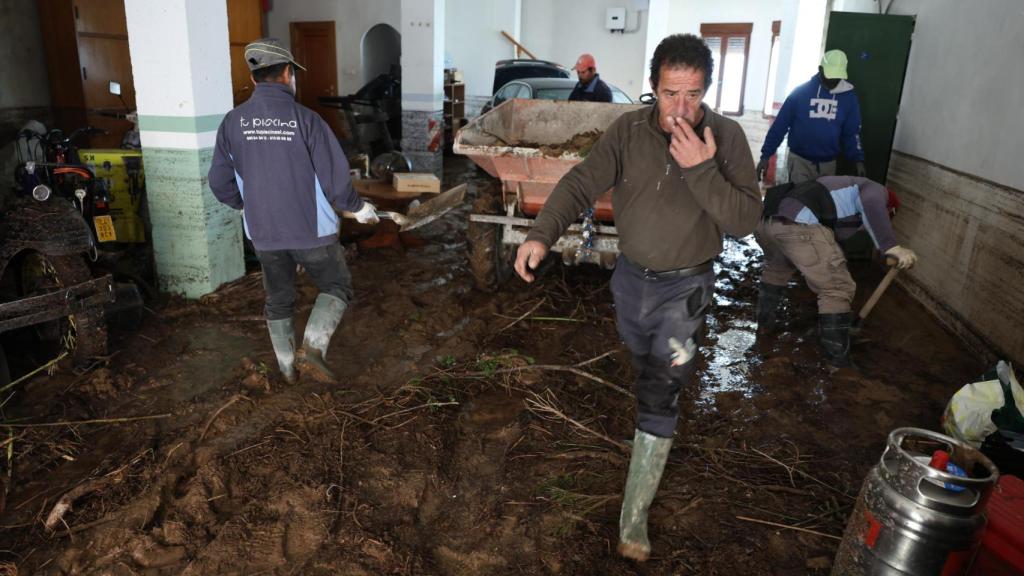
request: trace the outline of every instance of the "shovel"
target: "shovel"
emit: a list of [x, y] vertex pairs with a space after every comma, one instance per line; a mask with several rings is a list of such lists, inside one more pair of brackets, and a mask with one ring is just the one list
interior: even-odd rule
[[887, 263], [890, 267], [888, 271], [862, 308], [851, 326], [851, 333], [858, 334], [867, 316], [873, 309], [884, 293], [894, 280], [899, 271], [893, 259], [887, 257]]
[[[381, 219], [389, 219], [395, 222], [399, 227], [399, 231], [404, 232], [418, 228], [434, 221], [462, 203], [467, 189], [467, 184], [460, 184], [428, 200], [410, 208], [406, 214], [392, 211], [377, 210], [376, 215]], [[354, 218], [354, 214], [345, 210], [342, 215], [347, 218]]]

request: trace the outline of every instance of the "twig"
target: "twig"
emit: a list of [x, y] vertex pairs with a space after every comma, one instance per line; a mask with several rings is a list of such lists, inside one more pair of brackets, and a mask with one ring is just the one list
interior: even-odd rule
[[582, 432], [601, 439], [625, 451], [628, 450], [628, 446], [623, 442], [615, 440], [600, 432], [592, 429], [567, 415], [557, 407], [556, 399], [552, 391], [549, 388], [545, 393], [547, 397], [531, 392], [529, 397], [524, 400], [528, 409], [547, 419], [560, 419], [565, 421]]
[[502, 328], [498, 331], [499, 333], [510, 328], [524, 319], [534, 312], [538, 308], [546, 302], [546, 298], [542, 298], [531, 308], [524, 314]]
[[587, 365], [591, 364], [611, 355], [615, 354], [619, 350], [611, 350], [598, 356], [582, 362], [575, 364], [574, 367], [581, 368]]
[[848, 494], [844, 491], [824, 482], [809, 474], [797, 468], [788, 466], [774, 458], [754, 448], [753, 451], [787, 469], [790, 473], [795, 472], [808, 479], [837, 493], [851, 499], [855, 499], [855, 497]]
[[0, 422], [0, 426], [11, 428], [27, 428], [68, 426], [92, 424], [102, 424], [125, 423], [146, 420], [169, 418], [174, 415], [170, 413], [152, 415], [109, 419], [97, 419], [74, 421], [66, 421], [35, 423], [17, 424], [12, 424]]
[[836, 540], [842, 540], [842, 538], [837, 536], [809, 529], [793, 526], [778, 523], [757, 519], [741, 516], [734, 516], [739, 520], [756, 523], [767, 525], [779, 528], [799, 531]]
[[64, 515], [71, 510], [75, 501], [85, 495], [98, 490], [104, 485], [111, 481], [107, 476], [86, 481], [76, 486], [63, 495], [53, 507], [47, 517], [44, 523], [45, 528], [50, 532], [54, 531], [58, 524], [64, 522]]
[[4, 386], [0, 388], [0, 392], [2, 392], [13, 387], [43, 371], [49, 369], [69, 355], [67, 351], [63, 351], [55, 358]]
[[401, 414], [429, 407], [439, 407], [444, 406], [459, 405], [459, 403], [454, 401], [450, 402], [429, 402], [425, 404], [397, 411], [378, 417], [371, 421], [370, 423], [375, 425], [382, 420], [391, 417]]
[[228, 401], [212, 414], [205, 424], [201, 434], [196, 443], [202, 442], [206, 435], [211, 425], [222, 412], [235, 403], [245, 398], [243, 396], [235, 393]]

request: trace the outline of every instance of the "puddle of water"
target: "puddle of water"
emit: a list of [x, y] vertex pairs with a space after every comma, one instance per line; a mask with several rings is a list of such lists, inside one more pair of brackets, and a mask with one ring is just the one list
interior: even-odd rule
[[718, 334], [715, 345], [703, 348], [707, 365], [701, 377], [703, 386], [701, 400], [711, 401], [716, 393], [738, 391], [749, 397], [752, 393], [752, 383], [749, 378], [749, 367], [748, 352], [755, 343], [756, 338], [754, 322], [738, 321], [734, 326]]

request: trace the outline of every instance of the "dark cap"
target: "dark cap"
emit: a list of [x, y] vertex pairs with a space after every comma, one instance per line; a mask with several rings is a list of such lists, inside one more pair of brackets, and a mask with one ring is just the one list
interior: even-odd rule
[[278, 64], [289, 63], [304, 71], [307, 69], [295, 61], [290, 51], [283, 47], [279, 39], [275, 38], [263, 38], [254, 41], [245, 47], [244, 56], [250, 71], [253, 71]]

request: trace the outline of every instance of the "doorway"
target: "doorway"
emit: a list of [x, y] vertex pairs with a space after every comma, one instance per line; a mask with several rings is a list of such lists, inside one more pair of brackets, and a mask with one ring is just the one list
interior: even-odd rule
[[401, 47], [401, 37], [399, 32], [388, 24], [380, 23], [370, 28], [363, 36], [361, 44], [362, 75], [363, 85], [367, 84], [382, 74], [392, 73], [400, 77], [397, 71], [400, 65]]
[[317, 112], [330, 126], [337, 137], [344, 138], [345, 132], [336, 110], [322, 105], [319, 101], [320, 96], [338, 96], [337, 49], [334, 21], [321, 21], [317, 22], [290, 22], [291, 49], [296, 61], [306, 67], [306, 71], [296, 69], [297, 99], [301, 104]]

